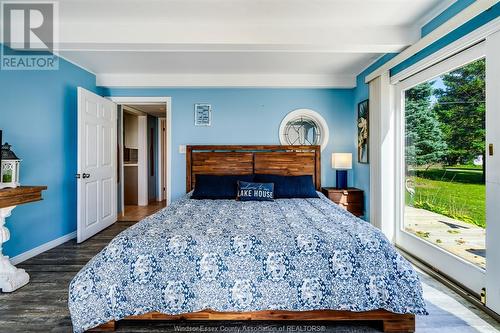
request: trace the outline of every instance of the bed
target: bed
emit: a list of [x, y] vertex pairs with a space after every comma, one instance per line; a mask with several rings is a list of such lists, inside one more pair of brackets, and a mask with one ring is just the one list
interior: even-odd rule
[[280, 199], [265, 202], [226, 200], [192, 200], [189, 193], [195, 187], [196, 174], [243, 174], [256, 173], [286, 175], [312, 175], [316, 190], [320, 189], [320, 148], [316, 146], [187, 146], [186, 195], [165, 209], [134, 225], [117, 236], [76, 275], [69, 287], [69, 307], [75, 332], [113, 330], [118, 320], [356, 320], [381, 321], [384, 332], [414, 332], [416, 314], [426, 314], [421, 285], [417, 274], [406, 260], [400, 256], [380, 231], [336, 205], [318, 192], [319, 198], [295, 199]]

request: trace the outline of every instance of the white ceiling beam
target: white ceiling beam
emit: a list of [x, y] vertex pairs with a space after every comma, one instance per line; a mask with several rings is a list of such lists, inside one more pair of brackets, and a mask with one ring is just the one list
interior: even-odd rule
[[222, 24], [195, 24], [183, 25], [161, 22], [150, 22], [144, 21], [128, 23], [91, 22], [61, 22], [59, 51], [154, 51], [197, 52], [201, 51], [210, 52], [245, 52], [249, 51], [270, 52], [295, 52], [376, 53], [397, 52], [419, 39], [418, 31], [413, 28], [396, 28], [388, 26], [376, 27], [303, 26], [299, 25], [273, 26], [259, 26], [239, 24], [226, 25]]
[[193, 53], [206, 52], [222, 53], [226, 52], [235, 53], [241, 52], [266, 53], [363, 53], [391, 53], [398, 52], [405, 48], [409, 44], [387, 43], [377, 43], [373, 40], [370, 42], [362, 43], [348, 42], [329, 45], [305, 44], [208, 44], [204, 43], [194, 44], [145, 44], [117, 43], [113, 44], [81, 43], [64, 43], [58, 48], [59, 52], [71, 52], [75, 51], [88, 52], [102, 51], [121, 52], [158, 52]]
[[96, 82], [98, 86], [114, 87], [281, 87], [279, 88], [288, 87], [301, 88], [305, 87], [312, 88], [353, 88], [356, 84], [354, 75], [320, 75], [298, 74], [152, 74], [98, 74], [96, 78]]

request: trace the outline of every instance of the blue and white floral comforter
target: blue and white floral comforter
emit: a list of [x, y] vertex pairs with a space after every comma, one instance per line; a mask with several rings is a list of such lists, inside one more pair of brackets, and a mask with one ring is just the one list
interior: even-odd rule
[[179, 201], [129, 228], [116, 237], [75, 276], [69, 287], [69, 307], [75, 332], [80, 332], [109, 321], [153, 311], [175, 314], [211, 309], [218, 311], [247, 311], [277, 309], [292, 310], [333, 309], [337, 310], [364, 311], [382, 308], [393, 312], [420, 314], [426, 314], [419, 277], [408, 262], [400, 256], [379, 230], [345, 211], [320, 194], [320, 199], [283, 199], [272, 202], [241, 202], [233, 200], [193, 200], [187, 195]]

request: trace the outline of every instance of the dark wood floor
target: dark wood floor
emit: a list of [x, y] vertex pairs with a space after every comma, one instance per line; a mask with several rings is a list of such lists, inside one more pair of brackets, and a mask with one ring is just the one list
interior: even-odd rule
[[29, 284], [9, 294], [0, 294], [0, 332], [72, 332], [72, 327], [67, 304], [68, 287], [71, 280], [82, 267], [97, 253], [110, 242], [113, 237], [133, 223], [129, 222], [120, 222], [115, 224], [81, 244], [77, 244], [76, 240], [72, 240], [26, 261], [17, 266], [26, 270], [31, 275]]
[[[73, 240], [26, 261], [18, 266], [25, 269], [32, 277], [29, 284], [10, 294], [0, 294], [0, 333], [35, 332], [72, 332], [72, 326], [67, 306], [68, 284], [78, 271], [116, 235], [135, 222], [121, 222], [115, 224], [80, 245]], [[491, 319], [435, 280], [427, 276], [422, 275], [430, 316], [417, 318], [417, 332], [433, 333], [464, 332], [497, 332], [498, 325]], [[303, 326], [316, 323], [298, 323], [296, 327], [289, 323], [283, 325], [279, 323], [254, 323], [244, 322], [222, 323], [207, 322], [193, 323], [154, 322], [146, 323], [119, 322], [117, 332], [180, 332], [207, 331], [249, 333], [291, 331], [312, 332]], [[378, 332], [377, 326], [365, 326], [354, 323], [332, 324], [317, 323], [319, 332], [365, 333]]]

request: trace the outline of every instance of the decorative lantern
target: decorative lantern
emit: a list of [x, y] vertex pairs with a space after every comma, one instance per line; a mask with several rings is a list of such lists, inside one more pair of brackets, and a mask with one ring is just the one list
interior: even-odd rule
[[5, 188], [15, 188], [20, 186], [19, 180], [20, 160], [11, 149], [11, 145], [5, 143], [1, 148], [1, 152], [0, 179], [0, 189]]

